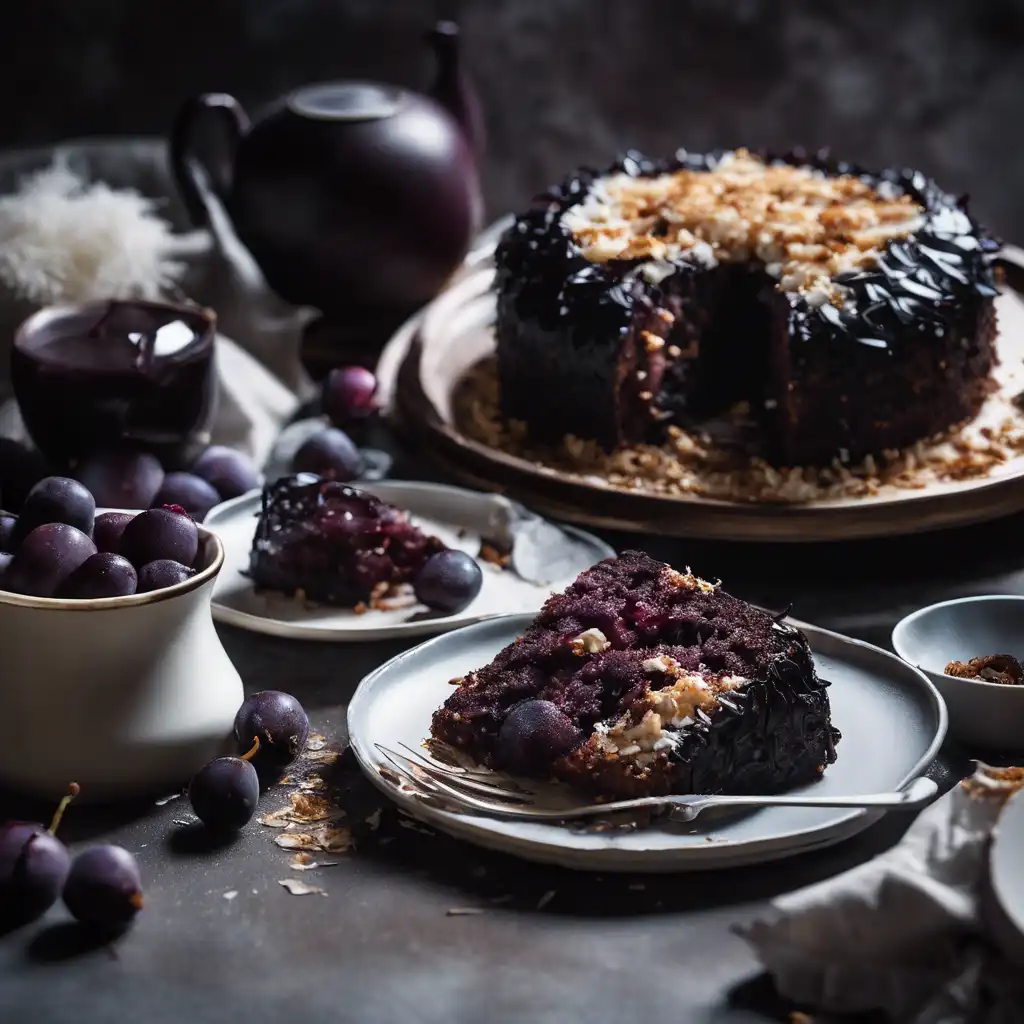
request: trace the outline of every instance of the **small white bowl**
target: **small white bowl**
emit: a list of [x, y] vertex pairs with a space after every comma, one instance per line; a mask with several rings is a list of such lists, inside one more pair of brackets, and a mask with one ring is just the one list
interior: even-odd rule
[[1009, 685], [947, 676], [943, 670], [950, 661], [966, 661], [983, 655], [1008, 654], [1024, 661], [1024, 596], [993, 595], [963, 598], [936, 604], [916, 611], [899, 622], [892, 633], [892, 647], [902, 659], [924, 671], [940, 692], [947, 705], [950, 735], [968, 748], [1009, 751], [1024, 750], [1024, 685]]
[[185, 783], [206, 761], [222, 752], [243, 697], [241, 679], [220, 643], [211, 615], [211, 592], [224, 561], [224, 550], [217, 536], [200, 526], [200, 571], [183, 583], [162, 590], [131, 596], [81, 601], [31, 597], [0, 591], [0, 783], [42, 796], [58, 798], [72, 781], [81, 784], [83, 800], [103, 800], [169, 791]]

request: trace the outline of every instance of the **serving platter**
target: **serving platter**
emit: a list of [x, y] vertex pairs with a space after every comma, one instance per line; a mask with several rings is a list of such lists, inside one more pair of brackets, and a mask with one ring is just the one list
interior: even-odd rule
[[423, 481], [359, 481], [357, 487], [409, 512], [414, 523], [449, 546], [477, 557], [483, 539], [495, 538], [488, 528], [511, 521], [515, 545], [522, 545], [521, 555], [543, 572], [531, 571], [527, 579], [516, 572], [514, 563], [506, 568], [479, 559], [485, 580], [478, 596], [463, 611], [447, 615], [434, 613], [413, 601], [400, 608], [357, 611], [318, 604], [288, 595], [258, 591], [246, 574], [261, 502], [261, 492], [256, 490], [213, 508], [203, 524], [222, 539], [226, 559], [214, 590], [212, 607], [215, 620], [267, 635], [316, 641], [347, 642], [428, 635], [511, 612], [536, 612], [550, 593], [564, 589], [580, 572], [616, 552], [605, 542], [577, 528], [554, 526], [496, 495], [475, 493], [456, 487]]
[[[416, 750], [428, 735], [431, 716], [451, 692], [450, 680], [485, 664], [523, 632], [533, 617], [520, 615], [474, 624], [422, 644], [387, 662], [362, 680], [348, 708], [348, 730], [352, 748], [365, 775], [406, 812], [450, 835], [529, 859], [578, 869], [663, 872], [715, 869], [776, 859], [839, 842], [876, 822], [881, 813], [860, 810], [775, 807], [739, 815], [707, 815], [686, 826], [659, 825], [628, 831], [578, 830], [559, 825], [460, 815], [425, 804], [397, 783], [374, 744], [400, 750], [402, 742]], [[933, 759], [947, 730], [946, 709], [937, 691], [921, 672], [879, 648], [798, 622], [808, 637], [819, 674], [829, 680], [833, 720], [842, 733], [837, 760], [811, 789], [820, 794], [857, 794], [895, 789], [921, 773]], [[567, 794], [564, 786], [539, 786], [537, 806], [564, 807]]]
[[[915, 533], [981, 522], [1024, 510], [1024, 451], [1015, 450], [982, 475], [928, 481], [912, 487], [882, 486], [865, 495], [818, 498], [802, 502], [720, 500], [694, 493], [664, 494], [612, 485], [605, 477], [530, 458], [485, 443], [466, 429], [457, 412], [456, 392], [466, 375], [494, 354], [494, 271], [482, 245], [467, 266], [436, 299], [398, 331], [383, 351], [376, 371], [384, 408], [395, 424], [428, 444], [433, 457], [457, 479], [475, 488], [501, 491], [554, 518], [598, 527], [664, 535], [724, 540], [802, 542], [865, 538]], [[999, 422], [1012, 399], [1024, 391], [1024, 298], [1020, 290], [1024, 253], [1009, 246], [1001, 253], [1010, 282], [996, 301], [1000, 321], [998, 391], [980, 415]]]

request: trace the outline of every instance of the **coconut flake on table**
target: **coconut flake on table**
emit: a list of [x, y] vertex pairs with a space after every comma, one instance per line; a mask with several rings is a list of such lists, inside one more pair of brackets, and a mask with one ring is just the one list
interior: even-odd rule
[[175, 291], [187, 267], [182, 258], [208, 251], [211, 241], [206, 231], [175, 235], [169, 222], [157, 214], [158, 203], [133, 189], [114, 189], [102, 182], [88, 183], [61, 162], [23, 179], [17, 192], [0, 197], [0, 280], [20, 298], [40, 304], [134, 298], [155, 300]]

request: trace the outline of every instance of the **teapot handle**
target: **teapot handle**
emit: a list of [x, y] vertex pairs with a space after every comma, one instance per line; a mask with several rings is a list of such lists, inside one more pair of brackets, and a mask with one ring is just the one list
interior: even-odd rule
[[[230, 188], [233, 163], [239, 142], [248, 133], [251, 122], [240, 102], [228, 93], [207, 93], [187, 100], [180, 110], [173, 125], [169, 143], [171, 169], [181, 196], [191, 219], [196, 227], [206, 227], [210, 219], [204, 196], [205, 189], [211, 188], [222, 201]], [[204, 121], [216, 122], [218, 134], [227, 142], [226, 152], [218, 166], [211, 166], [203, 162], [194, 150], [197, 130]]]

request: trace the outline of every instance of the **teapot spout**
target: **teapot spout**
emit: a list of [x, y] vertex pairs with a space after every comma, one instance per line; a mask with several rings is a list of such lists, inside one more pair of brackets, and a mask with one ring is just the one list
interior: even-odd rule
[[449, 111], [461, 127], [475, 155], [479, 159], [484, 152], [486, 142], [483, 109], [477, 92], [463, 65], [459, 29], [456, 23], [449, 21], [440, 21], [427, 34], [427, 40], [435, 54], [435, 78], [428, 95]]

